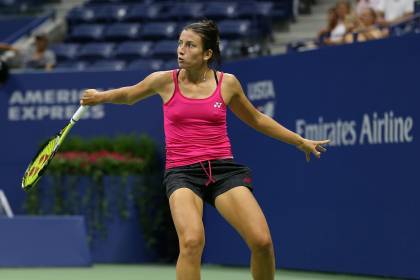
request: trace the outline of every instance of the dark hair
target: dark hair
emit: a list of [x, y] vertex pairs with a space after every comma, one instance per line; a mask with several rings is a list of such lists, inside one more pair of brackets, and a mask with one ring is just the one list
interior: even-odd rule
[[219, 64], [221, 59], [221, 54], [219, 45], [220, 41], [219, 31], [217, 25], [211, 20], [206, 19], [188, 25], [183, 28], [183, 30], [190, 30], [198, 34], [202, 39], [203, 45], [203, 49], [206, 50], [211, 49], [213, 53], [212, 52], [212, 56], [208, 62], [210, 64], [215, 61]]

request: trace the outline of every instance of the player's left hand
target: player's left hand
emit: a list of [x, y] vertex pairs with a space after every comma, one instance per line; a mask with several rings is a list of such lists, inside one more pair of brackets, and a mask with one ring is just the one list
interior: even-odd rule
[[326, 148], [323, 145], [329, 144], [330, 140], [323, 140], [319, 141], [311, 140], [303, 138], [303, 142], [297, 146], [297, 148], [305, 153], [306, 157], [306, 161], [309, 162], [310, 160], [310, 155], [313, 154], [316, 158], [320, 158], [321, 154], [321, 153], [326, 152]]

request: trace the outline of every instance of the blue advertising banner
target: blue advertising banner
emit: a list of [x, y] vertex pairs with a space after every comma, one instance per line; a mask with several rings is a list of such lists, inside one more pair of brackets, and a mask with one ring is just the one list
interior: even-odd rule
[[[257, 133], [229, 113], [228, 128], [236, 160], [251, 167], [253, 171], [254, 192], [264, 211], [270, 226], [275, 247], [278, 267], [401, 277], [420, 278], [420, 243], [419, 204], [417, 200], [420, 195], [416, 158], [420, 151], [418, 123], [419, 115], [418, 67], [420, 60], [420, 34], [320, 50], [311, 52], [247, 60], [224, 65], [223, 70], [237, 76], [251, 101], [260, 110], [305, 137], [315, 139], [332, 139], [328, 151], [322, 159], [306, 163], [304, 155], [296, 149]], [[0, 163], [3, 176], [2, 185], [15, 211], [19, 213], [24, 194], [20, 189], [20, 180], [27, 163], [42, 140], [62, 127], [76, 109], [80, 93], [86, 88], [113, 88], [136, 83], [148, 73], [128, 72], [43, 73], [14, 75], [5, 87], [0, 89], [1, 142], [2, 156]], [[86, 136], [137, 132], [149, 134], [164, 148], [161, 100], [156, 96], [133, 106], [102, 105], [93, 108], [71, 133]], [[206, 236], [205, 263], [248, 265], [250, 255], [246, 245], [213, 208], [207, 207], [205, 212]]]

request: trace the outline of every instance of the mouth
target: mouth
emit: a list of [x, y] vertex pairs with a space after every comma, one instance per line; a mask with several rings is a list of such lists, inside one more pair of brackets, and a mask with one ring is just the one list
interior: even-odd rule
[[178, 61], [179, 63], [183, 63], [184, 61], [184, 59], [178, 57]]

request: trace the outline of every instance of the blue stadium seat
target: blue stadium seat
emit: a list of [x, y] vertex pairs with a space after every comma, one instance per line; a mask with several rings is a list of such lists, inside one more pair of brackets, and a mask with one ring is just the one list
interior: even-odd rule
[[123, 5], [99, 5], [96, 7], [96, 11], [94, 15], [94, 21], [99, 22], [114, 22], [123, 21], [125, 17], [127, 14], [128, 10], [127, 6]]
[[112, 56], [112, 52], [114, 47], [114, 43], [89, 43], [84, 45], [83, 45], [77, 55], [78, 59], [80, 59], [88, 61], [92, 61], [96, 60], [109, 58]]
[[175, 32], [177, 31], [176, 27], [177, 27], [176, 23], [172, 22], [154, 22], [150, 23], [143, 24], [143, 28], [141, 33], [141, 37], [145, 39], [155, 40], [164, 39], [171, 39], [175, 38], [178, 34]]
[[244, 47], [242, 41], [231, 41], [221, 40], [220, 45], [221, 53], [223, 61], [224, 60], [229, 60], [227, 61], [237, 58], [242, 57], [244, 53]]
[[239, 38], [248, 37], [250, 36], [252, 32], [251, 27], [251, 22], [248, 20], [226, 20], [219, 22], [219, 25], [218, 25], [220, 33], [221, 38], [226, 39], [235, 39]]
[[98, 24], [81, 24], [83, 25], [78, 25], [73, 27], [68, 37], [70, 41], [82, 42], [91, 41], [99, 41], [103, 39], [104, 25]]
[[237, 6], [237, 10], [238, 18], [253, 19], [259, 19], [265, 17], [269, 17], [271, 16], [271, 12], [274, 7], [274, 6], [273, 2], [262, 2], [252, 1], [250, 2], [244, 2]]
[[213, 20], [224, 19], [233, 18], [237, 17], [237, 4], [233, 2], [211, 2], [206, 5], [206, 6], [203, 12], [203, 15], [208, 18]]
[[123, 2], [127, 2], [127, 0], [89, 0], [88, 2], [89, 6], [91, 4], [106, 4], [113, 3], [117, 4]]
[[161, 16], [160, 14], [163, 7], [162, 5], [158, 5], [156, 4], [152, 5], [144, 4], [137, 4], [139, 5], [135, 5], [131, 6], [127, 14], [124, 19], [125, 21], [134, 22], [139, 22], [154, 21], [158, 20]]
[[140, 29], [140, 24], [130, 23], [116, 23], [107, 27], [104, 33], [104, 39], [108, 41], [115, 41], [134, 40], [138, 38]]
[[184, 27], [190, 24], [196, 22], [194, 21], [187, 21], [183, 22], [179, 22], [177, 25], [176, 32], [176, 34], [179, 36], [182, 31]]
[[150, 56], [153, 44], [151, 42], [141, 41], [143, 42], [135, 41], [132, 41], [128, 42], [124, 42], [119, 44], [114, 52], [114, 57], [120, 59], [126, 60], [126, 61], [135, 59], [148, 57]]
[[163, 66], [162, 68], [165, 70], [169, 70], [178, 69], [179, 67], [178, 61], [175, 59], [167, 61], [166, 61]]
[[54, 68], [54, 70], [71, 70], [78, 71], [85, 70], [87, 67], [89, 63], [85, 61], [67, 61], [65, 62], [61, 62], [57, 64]]
[[168, 59], [176, 57], [176, 54], [178, 45], [178, 41], [172, 40], [161, 40], [163, 41], [158, 41], [155, 45], [152, 52], [153, 57], [157, 58]]
[[121, 60], [100, 60], [96, 61], [87, 67], [88, 70], [99, 70], [116, 71], [120, 71], [125, 69], [125, 65], [126, 65], [125, 61]]
[[94, 21], [95, 14], [95, 10], [93, 8], [83, 7], [77, 7], [73, 9], [67, 14], [67, 19], [70, 24], [85, 23], [90, 23]]
[[60, 43], [52, 46], [51, 48], [54, 52], [58, 61], [64, 61], [71, 60], [76, 57], [76, 54], [79, 48], [79, 44], [71, 43]]
[[163, 62], [162, 60], [154, 59], [139, 59], [132, 62], [128, 65], [127, 69], [132, 70], [152, 71], [158, 71], [163, 69]]
[[202, 18], [204, 4], [202, 3], [188, 3], [182, 2], [180, 3], [176, 3], [171, 7], [169, 9], [168, 14], [168, 18], [175, 20], [195, 20], [201, 18]]

